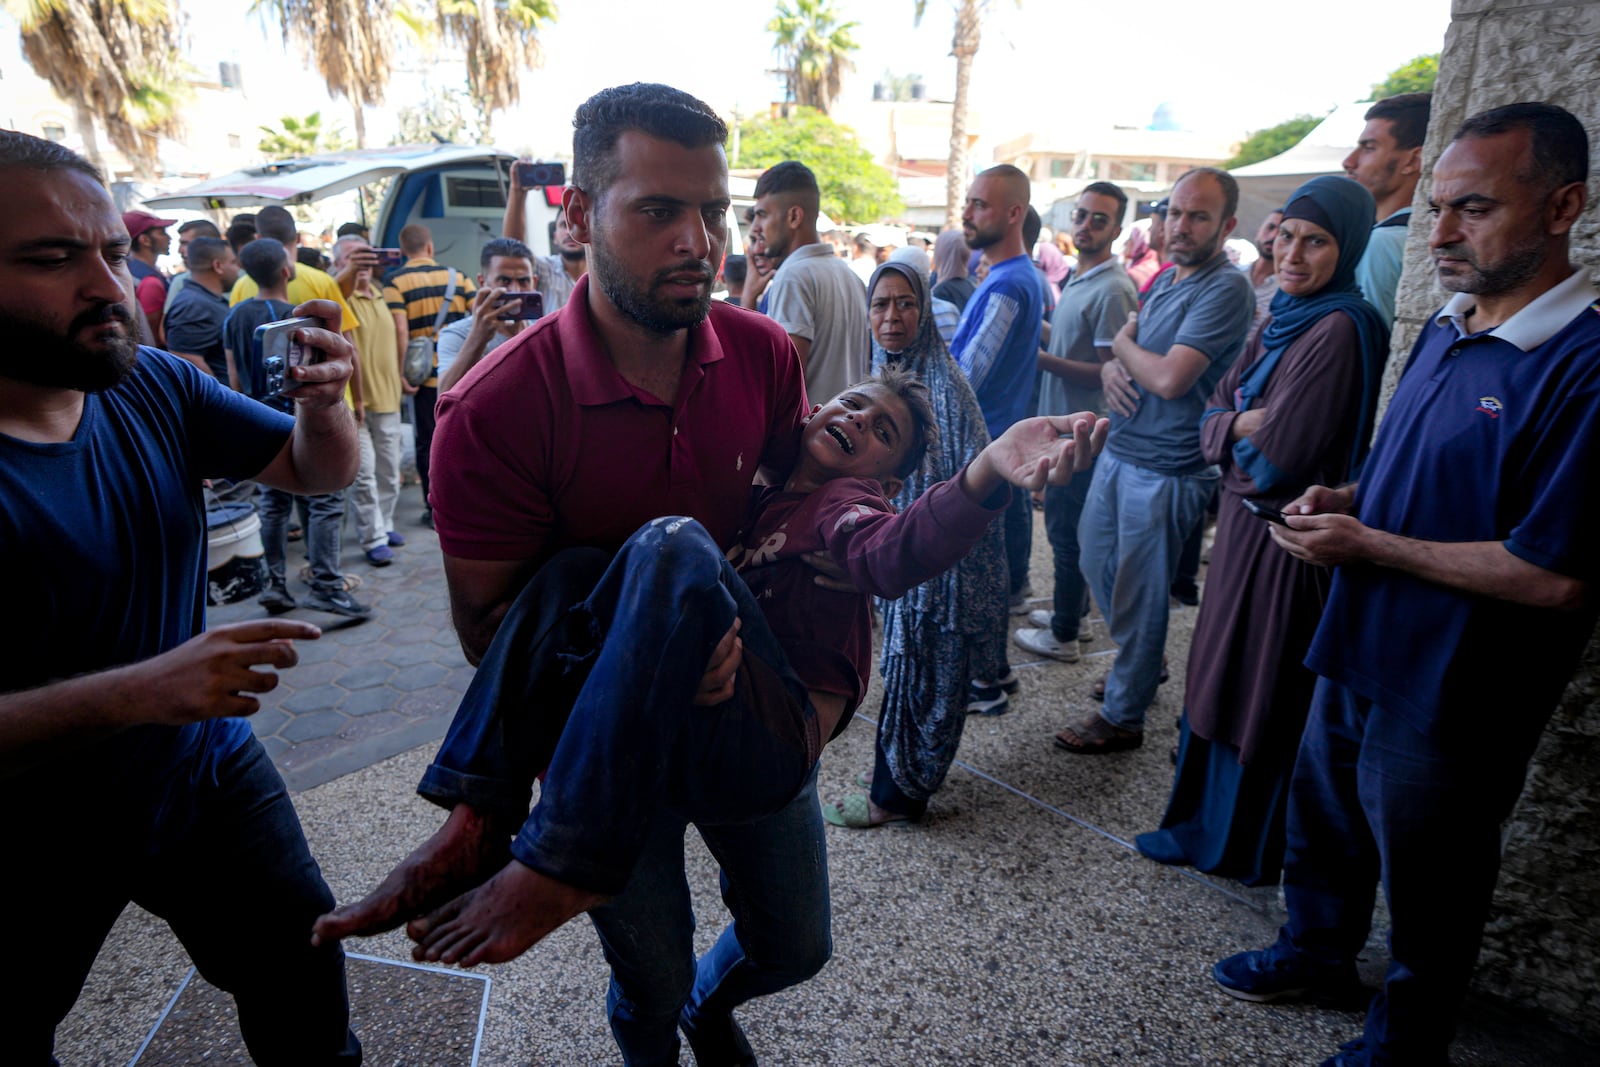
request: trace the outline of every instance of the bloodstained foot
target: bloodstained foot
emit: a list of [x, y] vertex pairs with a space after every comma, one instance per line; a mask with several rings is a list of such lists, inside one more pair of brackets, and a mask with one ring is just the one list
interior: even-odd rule
[[486, 883], [461, 895], [425, 917], [409, 922], [406, 934], [418, 943], [412, 955], [417, 962], [439, 962], [470, 967], [482, 963], [503, 963], [516, 957], [566, 922], [609, 898], [557, 881], [513, 859]]
[[353, 936], [368, 936], [390, 930], [431, 910], [469, 888], [479, 885], [507, 859], [509, 835], [495, 833], [488, 819], [464, 803], [457, 804], [440, 830], [397, 865], [377, 888], [360, 901], [340, 907], [316, 920], [311, 941], [315, 946]]

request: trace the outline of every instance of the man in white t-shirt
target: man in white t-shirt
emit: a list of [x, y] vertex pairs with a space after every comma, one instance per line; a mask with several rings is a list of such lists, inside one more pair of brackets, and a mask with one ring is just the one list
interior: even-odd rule
[[866, 376], [871, 358], [865, 286], [848, 265], [834, 256], [831, 245], [821, 242], [817, 230], [821, 194], [814, 173], [801, 162], [790, 160], [768, 169], [757, 182], [751, 236], [765, 241], [766, 255], [779, 266], [766, 292], [766, 313], [788, 333], [804, 365], [807, 397], [832, 397]]

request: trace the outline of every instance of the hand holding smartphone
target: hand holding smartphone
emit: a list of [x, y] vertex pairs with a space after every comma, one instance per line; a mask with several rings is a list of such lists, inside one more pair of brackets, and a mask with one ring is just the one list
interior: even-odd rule
[[1269, 507], [1249, 498], [1241, 498], [1241, 505], [1252, 514], [1266, 521], [1280, 525], [1287, 526], [1286, 518], [1283, 511]]
[[254, 394], [259, 399], [290, 395], [301, 384], [292, 377], [292, 368], [316, 362], [316, 349], [309, 349], [294, 337], [300, 328], [321, 326], [320, 321], [312, 318], [291, 318], [261, 325], [255, 329], [252, 340], [258, 370], [257, 389]]
[[506, 293], [502, 298], [496, 314], [500, 320], [536, 320], [544, 316], [544, 306], [542, 293], [535, 291]]

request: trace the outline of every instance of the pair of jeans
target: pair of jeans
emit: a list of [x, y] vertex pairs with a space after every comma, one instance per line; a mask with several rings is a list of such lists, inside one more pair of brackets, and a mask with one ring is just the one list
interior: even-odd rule
[[298, 499], [305, 509], [305, 541], [310, 564], [312, 591], [319, 594], [333, 594], [344, 590], [344, 578], [339, 566], [341, 533], [344, 510], [344, 491], [302, 497], [277, 489], [263, 487], [259, 508], [264, 555], [268, 565], [270, 582], [274, 585], [285, 585], [287, 576], [286, 565], [287, 528], [291, 513]]
[[1077, 639], [1088, 596], [1088, 586], [1080, 566], [1079, 525], [1095, 471], [1092, 465], [1088, 470], [1076, 474], [1067, 486], [1048, 486], [1045, 491], [1044, 512], [1046, 535], [1052, 550], [1054, 577], [1054, 607], [1050, 630], [1058, 641], [1065, 642]]
[[1324, 677], [1318, 681], [1291, 781], [1287, 819], [1284, 888], [1289, 917], [1282, 936], [1298, 954], [1327, 967], [1353, 963], [1368, 937], [1376, 886], [1381, 876], [1391, 916], [1390, 961], [1383, 988], [1369, 1007], [1364, 1034], [1374, 1065], [1444, 1064], [1481, 941], [1500, 862], [1501, 828], [1520, 796], [1528, 764], [1548, 716], [1529, 708], [1527, 716], [1473, 716], [1474, 709], [1446, 709], [1438, 721], [1473, 719], [1496, 728], [1421, 731], [1399, 715]]
[[1022, 593], [1028, 583], [1031, 558], [1033, 523], [1032, 515], [1033, 505], [1031, 493], [1021, 490], [1014, 490], [1009, 505], [1003, 514], [1004, 534], [1009, 580], [1009, 594], [1014, 597]]
[[401, 485], [402, 432], [399, 412], [373, 412], [368, 410], [359, 429], [360, 467], [355, 481], [350, 488], [351, 504], [356, 520], [358, 537], [364, 551], [387, 544], [388, 533], [395, 528], [394, 515]]
[[416, 466], [426, 509], [432, 509], [429, 499], [431, 460], [431, 447], [436, 424], [436, 407], [438, 394], [436, 386], [421, 386], [413, 396], [413, 417], [415, 433], [415, 452]]
[[1108, 677], [1101, 715], [1108, 722], [1124, 730], [1142, 731], [1146, 712], [1156, 693], [1168, 629], [1170, 591], [1184, 541], [1199, 521], [1219, 475], [1214, 466], [1196, 475], [1169, 475], [1132, 465], [1105, 451], [1098, 459], [1078, 531], [1082, 569], [1119, 651]]
[[[130, 900], [167, 922], [205, 979], [236, 997], [241, 1034], [255, 1063], [270, 1067], [360, 1063], [361, 1047], [349, 1028], [343, 953], [337, 945], [310, 946], [311, 925], [335, 903], [310, 852], [281, 778], [257, 740], [250, 738], [228, 751], [205, 743], [162, 776], [131, 769], [120, 783], [76, 782], [8, 823], [6, 849], [16, 868], [0, 881], [0, 909], [9, 916], [8, 951], [25, 964], [0, 979], [0, 1025], [7, 1063], [33, 1067], [52, 1064], [53, 1032], [73, 1005], [106, 935]], [[202, 738], [225, 732], [217, 719], [201, 727]], [[71, 775], [71, 754], [65, 754], [60, 773]]]
[[[591, 914], [614, 972], [607, 1009], [628, 1063], [677, 1063], [679, 1014], [701, 1019], [810, 977], [829, 957], [826, 865], [815, 788], [815, 765], [820, 745], [814, 711], [753, 599], [709, 535], [691, 519], [658, 519], [634, 535], [612, 561], [595, 549], [567, 549], [542, 566], [502, 622], [419, 792], [445, 807], [464, 801], [504, 822], [523, 823], [511, 850], [518, 860], [561, 881], [617, 897]], [[692, 948], [693, 919], [683, 875], [682, 835], [693, 821], [718, 859], [734, 924], [697, 969]], [[738, 616], [745, 653], [734, 698], [712, 709], [691, 704], [709, 653]], [[528, 815], [532, 780], [549, 763], [538, 806]]]

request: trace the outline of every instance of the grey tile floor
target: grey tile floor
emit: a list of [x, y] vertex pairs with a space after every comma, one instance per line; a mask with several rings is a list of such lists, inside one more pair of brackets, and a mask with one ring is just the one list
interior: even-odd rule
[[[1182, 670], [1160, 692], [1143, 749], [1106, 757], [1078, 757], [1051, 748], [1051, 733], [1091, 706], [1087, 688], [1109, 662], [1103, 638], [1084, 662], [1019, 665], [1025, 688], [1007, 716], [970, 720], [957, 764], [923, 825], [862, 831], [829, 830], [835, 956], [820, 976], [799, 987], [751, 1004], [739, 1014], [765, 1064], [1301, 1065], [1318, 1063], [1360, 1030], [1360, 1017], [1313, 1008], [1246, 1005], [1219, 994], [1208, 976], [1211, 963], [1224, 954], [1270, 942], [1279, 918], [1276, 895], [1148, 863], [1127, 845], [1133, 835], [1156, 824], [1164, 805], [1182, 688]], [[342, 669], [313, 684], [285, 686], [284, 718], [267, 736], [285, 739], [276, 758], [315, 783], [296, 797], [308, 837], [338, 898], [361, 895], [441, 820], [412, 790], [433, 746], [383, 752], [421, 721], [442, 728], [441, 714], [411, 703], [390, 728], [364, 736], [361, 716], [348, 701], [388, 664], [385, 686], [403, 669], [388, 650], [430, 643], [415, 631], [404, 638], [322, 644]], [[571, 923], [511, 964], [480, 969], [493, 979], [477, 1062], [487, 1065], [618, 1063], [602, 1014], [607, 971], [589, 926]], [[131, 908], [115, 929], [73, 1014], [57, 1035], [63, 1064], [128, 1063], [184, 979], [190, 964], [161, 923]], [[1475, 1004], [1454, 1054], [1458, 1067], [1549, 1067], [1600, 1063], [1600, 1053], [1542, 1026]], [[872, 723], [858, 720], [824, 755], [823, 800], [854, 790], [853, 778], [871, 764]], [[392, 588], [418, 597], [397, 614], [415, 616], [442, 595], [442, 583], [427, 591], [421, 543], [405, 549], [405, 565], [373, 579], [360, 591], [382, 606]], [[436, 1047], [424, 1012], [385, 1038], [385, 1064], [468, 1064], [472, 1058]], [[693, 833], [687, 848], [689, 877], [700, 915], [697, 942], [708, 947], [724, 922], [712, 860]], [[284, 736], [284, 726], [327, 710], [342, 719], [338, 730], [298, 742]], [[402, 933], [352, 943], [351, 950], [400, 961], [410, 958]], [[1194, 611], [1174, 610], [1170, 649], [1174, 664], [1182, 664]], [[393, 697], [448, 702], [449, 673], [438, 685]], [[1381, 929], [1367, 952], [1366, 973], [1375, 982], [1383, 966]], [[327, 705], [314, 708], [290, 698], [326, 686]], [[1036, 540], [1035, 575], [1045, 574], [1042, 526]], [[384, 625], [390, 634], [425, 625], [414, 619]], [[337, 778], [322, 775], [343, 761], [360, 764]]]

